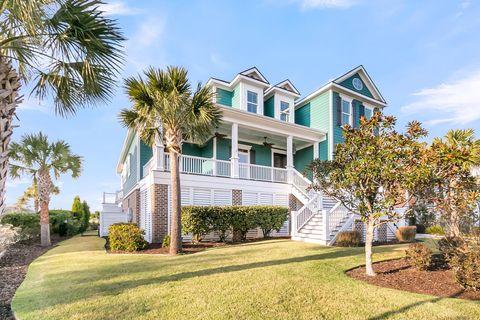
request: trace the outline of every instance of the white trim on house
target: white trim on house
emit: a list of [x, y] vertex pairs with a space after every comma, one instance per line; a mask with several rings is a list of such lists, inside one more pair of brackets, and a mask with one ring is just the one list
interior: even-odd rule
[[334, 109], [333, 94], [333, 90], [329, 89], [329, 122], [330, 128], [328, 138], [328, 158], [329, 160], [333, 160], [334, 148], [334, 132], [333, 113]]
[[360, 77], [374, 97], [376, 96], [376, 100], [378, 100], [386, 104], [385, 100], [379, 91], [376, 87], [373, 81], [368, 74], [362, 64], [359, 66], [353, 69], [336, 79], [331, 82], [336, 83], [338, 84], [342, 82], [357, 73], [359, 73]]

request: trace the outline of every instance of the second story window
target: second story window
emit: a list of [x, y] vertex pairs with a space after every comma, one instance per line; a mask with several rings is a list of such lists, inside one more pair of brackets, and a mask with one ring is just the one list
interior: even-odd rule
[[365, 119], [369, 120], [369, 118], [370, 120], [373, 114], [373, 110], [371, 108], [365, 107], [365, 114], [364, 112]]
[[258, 107], [258, 94], [254, 92], [250, 91], [247, 91], [247, 110], [248, 112], [257, 113]]
[[280, 120], [288, 122], [289, 120], [289, 103], [282, 101], [280, 103]]
[[352, 124], [351, 119], [351, 104], [349, 101], [343, 100], [342, 101], [342, 125], [350, 125]]

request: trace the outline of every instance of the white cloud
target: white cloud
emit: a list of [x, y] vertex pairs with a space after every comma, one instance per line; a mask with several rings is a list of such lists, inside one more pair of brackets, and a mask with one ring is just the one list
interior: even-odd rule
[[[29, 185], [32, 183], [32, 180], [25, 177], [21, 177], [23, 178], [15, 179], [8, 178], [6, 183], [6, 187], [9, 188], [15, 188], [20, 186]], [[26, 186], [25, 187], [26, 189]]]
[[431, 125], [446, 123], [465, 124], [473, 121], [480, 120], [480, 109], [478, 105], [480, 100], [480, 69], [467, 75], [460, 79], [447, 83], [443, 83], [432, 88], [425, 88], [414, 94], [417, 99], [416, 101], [401, 108], [402, 112], [411, 114], [428, 112], [436, 117], [426, 122]]
[[298, 0], [295, 2], [299, 2], [302, 9], [306, 10], [309, 9], [335, 8], [347, 8], [351, 7], [357, 3], [357, 1], [355, 0]]
[[54, 108], [49, 108], [45, 100], [41, 100], [31, 97], [32, 98], [28, 97], [29, 98], [24, 98], [22, 103], [19, 104], [18, 107], [19, 110], [38, 111], [45, 113], [49, 113]]
[[123, 1], [109, 1], [111, 2], [101, 4], [98, 8], [106, 14], [104, 15], [134, 15], [139, 13], [141, 11], [137, 8], [134, 8], [130, 7]]

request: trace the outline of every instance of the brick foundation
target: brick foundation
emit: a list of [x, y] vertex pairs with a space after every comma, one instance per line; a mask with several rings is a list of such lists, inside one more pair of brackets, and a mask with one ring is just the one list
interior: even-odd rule
[[168, 234], [168, 186], [166, 185], [155, 184], [150, 187], [151, 203], [152, 225], [152, 243], [161, 243], [166, 235]]
[[137, 189], [132, 192], [125, 198], [123, 199], [122, 204], [122, 210], [127, 213], [129, 208], [132, 210], [132, 222], [137, 224], [139, 223], [140, 211], [140, 193], [138, 189]]
[[232, 189], [232, 205], [238, 205], [238, 206], [242, 205], [242, 190], [238, 190], [234, 189], [233, 191]]

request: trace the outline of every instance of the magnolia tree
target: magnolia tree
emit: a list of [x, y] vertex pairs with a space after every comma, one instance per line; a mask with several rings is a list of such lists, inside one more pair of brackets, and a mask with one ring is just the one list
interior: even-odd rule
[[4, 253], [7, 247], [12, 244], [20, 240], [20, 233], [21, 229], [16, 227], [14, 227], [11, 225], [1, 225], [0, 223], [0, 258]]
[[463, 130], [451, 130], [442, 138], [438, 138], [434, 139], [430, 147], [425, 155], [430, 171], [430, 188], [424, 188], [422, 197], [429, 201], [433, 210], [441, 214], [447, 224], [448, 230], [449, 237], [459, 237], [461, 234], [461, 225], [462, 221], [472, 221], [468, 224], [474, 224], [473, 215], [480, 197], [480, 181], [473, 174], [474, 168], [480, 164], [480, 139], [475, 139], [474, 131], [470, 129]]
[[426, 145], [418, 140], [428, 134], [417, 121], [409, 123], [405, 133], [399, 133], [394, 130], [396, 119], [391, 116], [384, 116], [377, 111], [369, 121], [362, 117], [359, 128], [354, 128], [347, 125], [343, 128], [344, 142], [336, 146], [334, 159], [326, 161], [318, 160], [313, 161], [310, 166], [316, 181], [312, 187], [340, 201], [347, 209], [358, 214], [366, 225], [366, 239], [365, 243], [366, 265], [366, 273], [371, 276], [375, 275], [372, 265], [372, 247], [374, 235], [374, 229], [384, 223], [398, 220], [408, 214], [408, 209], [400, 213], [397, 208], [406, 206], [414, 192], [406, 192], [406, 190], [414, 190], [422, 183], [427, 171], [422, 160]]

